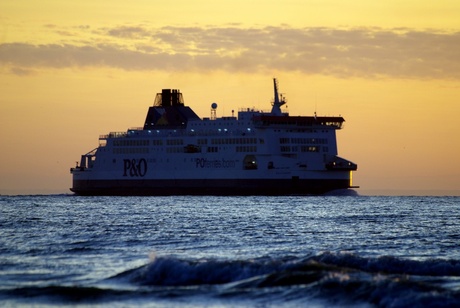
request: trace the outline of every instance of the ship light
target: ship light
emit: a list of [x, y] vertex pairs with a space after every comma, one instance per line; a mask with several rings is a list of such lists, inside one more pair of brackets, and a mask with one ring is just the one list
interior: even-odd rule
[[247, 128], [247, 131], [250, 132], [251, 130], [251, 128]]

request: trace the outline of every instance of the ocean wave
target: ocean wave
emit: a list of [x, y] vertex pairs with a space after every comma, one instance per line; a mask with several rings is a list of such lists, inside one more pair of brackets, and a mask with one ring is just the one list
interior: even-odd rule
[[283, 272], [339, 272], [343, 273], [358, 272], [373, 274], [411, 275], [437, 277], [447, 276], [460, 278], [460, 261], [456, 260], [432, 259], [421, 261], [399, 258], [391, 256], [383, 256], [375, 258], [362, 257], [351, 253], [339, 253], [326, 252], [304, 258], [288, 257], [274, 259], [270, 258], [264, 258], [243, 260], [185, 259], [164, 256], [156, 258], [144, 266], [121, 273], [111, 278], [125, 279], [140, 285], [179, 286], [209, 284], [222, 284], [239, 281], [263, 275]]
[[209, 284], [223, 284], [242, 280], [256, 276], [269, 274], [274, 271], [278, 271], [289, 266], [289, 261], [283, 260], [262, 259], [244, 260], [187, 260], [170, 257], [158, 257], [148, 264], [136, 269], [130, 270], [119, 274], [111, 278], [122, 279], [126, 279], [133, 283], [141, 285], [172, 286], [180, 286]]
[[460, 305], [460, 277], [457, 260], [434, 260], [418, 261], [389, 257], [368, 258], [349, 253], [324, 252], [319, 254], [305, 257], [261, 258], [237, 260], [205, 259], [188, 259], [171, 256], [160, 256], [143, 266], [124, 271], [101, 281], [93, 286], [28, 286], [5, 290], [0, 290], [0, 298], [20, 298], [24, 302], [61, 303], [81, 303], [109, 305], [114, 302], [123, 302], [162, 301], [166, 304], [179, 304], [189, 300], [197, 305], [206, 304], [215, 304], [220, 306], [245, 305], [252, 304], [262, 306], [293, 306], [307, 302], [319, 307], [325, 306], [402, 307], [412, 306], [427, 307], [437, 306], [454, 307]]
[[285, 301], [288, 293], [290, 298], [308, 298], [322, 299], [346, 305], [356, 303], [386, 307], [423, 306], [455, 306], [460, 304], [460, 286], [458, 282], [460, 277], [459, 262], [455, 260], [435, 260], [419, 261], [399, 259], [394, 257], [367, 258], [348, 253], [336, 253], [326, 252], [316, 255], [303, 258], [288, 257], [275, 259], [266, 258], [242, 260], [184, 259], [164, 256], [156, 258], [147, 265], [118, 274], [110, 279], [142, 286], [182, 287], [191, 286], [205, 286], [218, 288], [220, 295], [241, 297], [242, 296], [260, 298], [261, 291], [272, 290], [271, 300], [280, 287], [285, 289], [278, 301]]

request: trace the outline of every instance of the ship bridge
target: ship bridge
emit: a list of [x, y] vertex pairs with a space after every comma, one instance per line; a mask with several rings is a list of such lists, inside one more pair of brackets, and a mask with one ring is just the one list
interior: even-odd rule
[[327, 117], [305, 116], [284, 116], [262, 115], [258, 115], [253, 117], [253, 122], [256, 127], [277, 126], [313, 127], [316, 126], [326, 126], [335, 129], [341, 129], [343, 124], [345, 121], [343, 117]]

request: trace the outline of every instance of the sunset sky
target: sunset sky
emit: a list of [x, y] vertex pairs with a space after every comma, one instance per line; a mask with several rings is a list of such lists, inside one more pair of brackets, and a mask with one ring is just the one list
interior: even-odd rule
[[246, 106], [269, 110], [272, 97], [272, 77], [278, 78], [281, 93], [287, 96], [290, 115], [342, 115], [346, 121], [344, 129], [338, 132], [339, 155], [359, 164], [353, 178], [360, 194], [460, 195], [460, 0], [427, 1], [423, 0], [350, 1], [336, 0], [234, 0], [230, 1], [200, 0], [159, 1], [155, 0], [110, 1], [92, 0], [67, 1], [51, 0], [2, 0], [0, 6], [0, 194], [70, 193], [71, 177], [69, 170], [82, 155], [98, 146], [98, 135], [142, 126], [148, 108], [162, 88], [181, 89], [186, 103], [202, 117], [209, 117], [211, 102], [219, 103], [218, 116], [230, 116], [232, 111]]

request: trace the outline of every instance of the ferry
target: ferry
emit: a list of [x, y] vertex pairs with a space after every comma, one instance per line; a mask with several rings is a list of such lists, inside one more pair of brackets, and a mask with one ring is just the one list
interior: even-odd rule
[[72, 176], [72, 192], [79, 195], [284, 195], [317, 195], [340, 189], [356, 188], [352, 183], [352, 172], [357, 170], [357, 164], [338, 156], [336, 132], [341, 129], [345, 120], [339, 116], [291, 116], [285, 110], [286, 99], [278, 92], [278, 84], [275, 77], [273, 81], [274, 93], [271, 111], [264, 111], [248, 108], [239, 110], [236, 115], [216, 117], [217, 104], [212, 102], [210, 117], [201, 118], [189, 107], [185, 105], [182, 93], [174, 89], [164, 89], [156, 95], [153, 106], [149, 107], [143, 127], [129, 129], [125, 132], [113, 132], [100, 136], [98, 147], [83, 155], [75, 167], [70, 169]]

